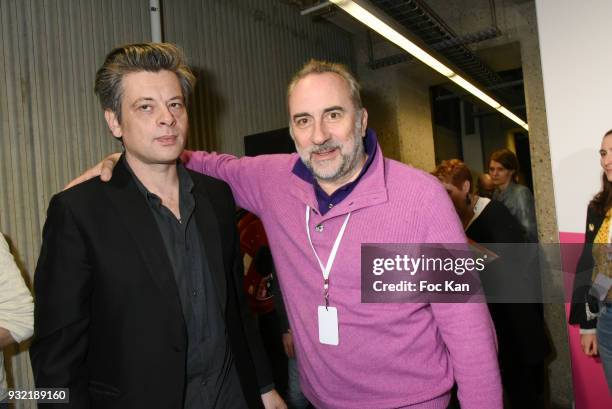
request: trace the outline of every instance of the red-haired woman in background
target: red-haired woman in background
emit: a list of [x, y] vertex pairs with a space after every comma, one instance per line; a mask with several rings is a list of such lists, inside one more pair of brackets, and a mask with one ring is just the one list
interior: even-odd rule
[[[489, 307], [496, 329], [499, 345], [499, 360], [504, 388], [513, 409], [528, 409], [545, 407], [544, 401], [545, 371], [544, 362], [550, 348], [544, 329], [542, 304], [532, 303], [490, 303]], [[516, 252], [521, 252], [526, 249], [520, 245], [498, 245], [502, 243], [525, 243], [523, 229], [505, 206], [498, 201], [478, 196], [473, 191], [471, 170], [459, 159], [445, 160], [432, 172], [443, 184], [449, 194], [469, 239], [485, 246], [500, 256], [500, 261], [494, 267], [492, 262], [483, 273], [493, 275], [493, 268], [501, 271], [503, 267], [510, 273], [508, 278], [512, 281], [520, 282], [523, 287], [538, 286], [540, 280], [527, 277], [533, 270], [516, 268], [520, 263], [508, 263], [516, 259]], [[525, 291], [516, 291], [521, 294], [509, 293], [507, 298], [523, 296]], [[487, 286], [483, 285], [488, 297]]]

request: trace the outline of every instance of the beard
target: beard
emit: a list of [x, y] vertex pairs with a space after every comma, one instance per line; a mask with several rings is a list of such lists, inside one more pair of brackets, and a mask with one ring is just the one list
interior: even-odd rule
[[[328, 182], [334, 182], [340, 180], [353, 172], [360, 162], [363, 151], [363, 143], [360, 135], [355, 135], [355, 143], [352, 152], [346, 153], [342, 152], [342, 145], [332, 142], [328, 142], [304, 153], [300, 154], [301, 159], [305, 166], [309, 169], [316, 179]], [[312, 162], [310, 158], [312, 154], [328, 151], [335, 149], [340, 149], [340, 163], [337, 167], [330, 169], [318, 169]]]
[[[353, 138], [354, 143], [353, 148], [350, 152], [346, 153], [342, 151], [343, 145], [331, 140], [328, 141], [321, 145], [304, 150], [297, 149], [303, 163], [310, 171], [317, 180], [328, 182], [335, 182], [341, 180], [354, 172], [359, 165], [365, 153], [363, 139], [361, 135], [362, 131], [360, 117], [355, 124], [355, 128]], [[340, 164], [334, 168], [328, 169], [318, 169], [312, 164], [311, 155], [332, 150], [337, 148], [340, 152]]]

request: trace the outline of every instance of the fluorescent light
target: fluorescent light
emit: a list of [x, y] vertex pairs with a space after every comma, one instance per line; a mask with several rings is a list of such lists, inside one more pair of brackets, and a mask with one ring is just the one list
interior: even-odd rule
[[528, 131], [529, 129], [528, 124], [526, 123], [514, 114], [504, 107], [502, 106], [496, 109], [504, 115], [518, 124], [526, 130]]
[[501, 106], [501, 104], [486, 94], [471, 83], [466, 80], [462, 77], [458, 75], [454, 75], [448, 78], [454, 82], [461, 87], [495, 109], [499, 109]]
[[351, 0], [329, 0], [359, 21], [404, 50], [425, 64], [444, 76], [448, 77], [452, 81], [464, 89], [501, 113], [528, 131], [528, 125], [522, 120], [480, 89], [456, 73], [451, 69], [387, 24], [365, 8]]
[[443, 75], [449, 77], [455, 74], [452, 70], [429, 54], [424, 50], [385, 23], [366, 9], [352, 1], [348, 0], [331, 0], [331, 2], [337, 5], [349, 14], [387, 39], [412, 55], [416, 58]]

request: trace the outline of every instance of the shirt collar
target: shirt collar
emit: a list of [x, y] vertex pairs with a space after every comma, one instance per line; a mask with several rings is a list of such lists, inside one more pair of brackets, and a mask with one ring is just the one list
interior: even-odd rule
[[[177, 172], [179, 180], [179, 192], [191, 192], [194, 186], [194, 183], [184, 165], [177, 160]], [[140, 191], [147, 200], [155, 199], [159, 200], [159, 197], [153, 193], [150, 192], [142, 183], [134, 173], [125, 157], [125, 153], [120, 159], [124, 164], [129, 173], [131, 174], [139, 191]]]
[[367, 159], [360, 173], [356, 179], [342, 186], [329, 196], [319, 185], [309, 169], [305, 165], [299, 157], [291, 172], [308, 183], [313, 185], [318, 204], [319, 212], [324, 214], [331, 208], [339, 203], [350, 194], [362, 177], [367, 171], [375, 156], [377, 149], [377, 142], [375, 133], [372, 129], [367, 129], [364, 139], [364, 147]]

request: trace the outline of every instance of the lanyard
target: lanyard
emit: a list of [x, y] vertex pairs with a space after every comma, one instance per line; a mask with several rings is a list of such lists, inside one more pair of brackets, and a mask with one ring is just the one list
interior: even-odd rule
[[329, 305], [329, 275], [337, 253], [338, 249], [350, 217], [351, 213], [349, 212], [345, 219], [343, 224], [337, 236], [328, 259], [326, 266], [324, 267], [313, 245], [309, 229], [310, 211], [311, 209], [307, 204], [306, 209], [306, 230], [309, 242], [315, 256], [319, 264], [324, 280], [324, 295], [326, 310]]

